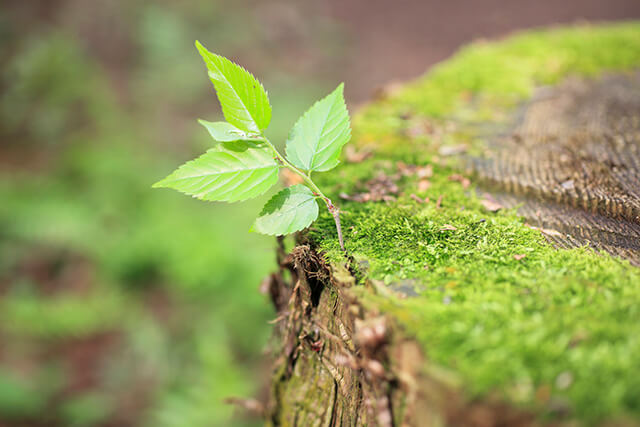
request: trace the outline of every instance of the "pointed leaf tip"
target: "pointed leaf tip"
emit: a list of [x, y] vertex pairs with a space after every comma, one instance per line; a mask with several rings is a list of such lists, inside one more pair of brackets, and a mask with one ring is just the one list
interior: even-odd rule
[[224, 57], [210, 52], [196, 40], [196, 46], [208, 69], [209, 76], [214, 86], [225, 117], [228, 122], [240, 129], [247, 132], [262, 133], [268, 126], [271, 119], [271, 108], [266, 91], [260, 82], [247, 70]]
[[295, 124], [286, 143], [286, 151], [288, 160], [298, 168], [309, 171], [327, 171], [336, 166], [343, 146], [349, 141], [351, 134], [349, 116], [343, 94], [344, 83], [340, 83], [336, 89], [324, 98], [314, 104]]

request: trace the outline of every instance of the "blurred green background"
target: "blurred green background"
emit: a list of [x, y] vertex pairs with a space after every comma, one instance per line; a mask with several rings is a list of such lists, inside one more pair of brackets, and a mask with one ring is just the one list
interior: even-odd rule
[[380, 1], [221, 1], [32, 0], [0, 2], [0, 367], [0, 426], [68, 426], [127, 425], [180, 426], [255, 425], [261, 422], [222, 402], [228, 396], [267, 398], [270, 361], [264, 356], [273, 310], [258, 289], [262, 278], [275, 267], [272, 239], [247, 232], [266, 197], [237, 205], [203, 203], [167, 190], [151, 190], [150, 185], [212, 144], [195, 118], [219, 119], [219, 107], [193, 43], [197, 38], [211, 50], [232, 58], [252, 71], [268, 88], [275, 114], [268, 134], [281, 141], [298, 116], [315, 100], [345, 80], [350, 106], [364, 101], [377, 86], [389, 80], [414, 76], [467, 40], [529, 26], [586, 18], [624, 19], [640, 16], [640, 6], [634, 1], [617, 0], [602, 6], [598, 1], [543, 2], [530, 12], [525, 1], [480, 0], [480, 14], [466, 2], [409, 1], [396, 3]]

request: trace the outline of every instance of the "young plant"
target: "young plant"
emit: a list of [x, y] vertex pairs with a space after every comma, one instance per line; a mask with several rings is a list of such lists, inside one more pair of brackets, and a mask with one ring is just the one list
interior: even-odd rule
[[277, 182], [279, 169], [286, 168], [300, 176], [303, 183], [288, 187], [273, 196], [265, 205], [252, 227], [252, 231], [270, 235], [285, 235], [307, 228], [318, 216], [317, 198], [324, 202], [335, 220], [340, 246], [344, 251], [344, 245], [338, 209], [311, 179], [312, 172], [323, 172], [332, 169], [339, 163], [338, 159], [342, 148], [350, 138], [349, 115], [344, 101], [342, 84], [330, 94], [316, 103], [299, 119], [291, 130], [286, 143], [286, 156], [281, 155], [264, 133], [271, 120], [271, 108], [266, 91], [253, 75], [240, 66], [223, 57], [210, 52], [197, 41], [196, 46], [208, 69], [208, 73], [216, 91], [226, 122], [199, 121], [208, 131], [217, 144], [200, 157], [184, 164], [167, 177], [156, 183], [154, 187], [172, 188], [202, 200], [234, 202], [249, 199], [263, 194]]

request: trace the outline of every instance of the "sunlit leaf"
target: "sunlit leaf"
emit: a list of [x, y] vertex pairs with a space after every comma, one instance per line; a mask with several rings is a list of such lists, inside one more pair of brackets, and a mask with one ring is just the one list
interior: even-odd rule
[[303, 229], [309, 226], [318, 216], [318, 205], [315, 197], [310, 189], [303, 185], [299, 184], [287, 188], [274, 195], [265, 205], [260, 215], [256, 220], [251, 230], [264, 234], [273, 235], [286, 235]]
[[226, 120], [236, 127], [246, 132], [259, 133], [268, 127], [271, 117], [271, 108], [266, 91], [254, 76], [242, 67], [219, 55], [210, 52], [196, 40], [196, 46], [204, 61], [209, 71], [209, 76], [215, 87]]
[[251, 133], [241, 130], [227, 122], [210, 122], [203, 120], [198, 120], [198, 122], [206, 128], [213, 139], [219, 142], [227, 142], [250, 139], [257, 136], [255, 133]]
[[154, 187], [172, 188], [202, 200], [235, 202], [255, 197], [262, 194], [277, 182], [279, 166], [273, 158], [269, 149], [249, 143], [224, 143], [208, 151], [197, 159], [187, 162], [166, 178], [155, 184]]
[[288, 160], [298, 168], [308, 171], [326, 171], [331, 169], [339, 163], [338, 159], [342, 148], [350, 139], [350, 130], [349, 117], [343, 95], [343, 83], [330, 94], [314, 104], [295, 124], [286, 143], [286, 152]]

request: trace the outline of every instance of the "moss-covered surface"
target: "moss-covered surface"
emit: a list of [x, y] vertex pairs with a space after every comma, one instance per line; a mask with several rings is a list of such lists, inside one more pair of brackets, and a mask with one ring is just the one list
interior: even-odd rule
[[556, 83], [570, 75], [594, 77], [608, 71], [634, 70], [640, 63], [640, 25], [635, 22], [604, 26], [584, 26], [525, 32], [498, 42], [478, 41], [463, 48], [450, 59], [436, 66], [423, 77], [391, 94], [388, 98], [375, 103], [360, 112], [354, 121], [354, 142], [360, 145], [375, 144], [378, 150], [387, 148], [395, 153], [400, 146], [397, 136], [410, 127], [413, 121], [422, 117], [437, 118], [454, 118], [468, 121], [499, 120], [504, 112], [532, 94], [536, 87]]
[[[400, 192], [396, 201], [359, 203], [340, 199], [347, 251], [359, 262], [362, 277], [417, 292], [418, 296], [407, 298], [382, 298], [366, 292], [362, 297], [395, 317], [422, 345], [429, 361], [450, 370], [471, 397], [496, 395], [552, 418], [568, 413], [589, 425], [607, 419], [640, 419], [640, 270], [623, 261], [585, 249], [555, 250], [538, 231], [527, 227], [513, 210], [490, 212], [483, 207], [472, 183], [469, 189], [449, 177], [456, 172], [455, 162], [437, 153], [443, 145], [464, 143], [473, 148], [481, 148], [482, 140], [469, 124], [499, 125], [510, 112], [538, 86], [554, 83], [569, 75], [596, 76], [604, 72], [640, 69], [640, 23], [527, 32], [496, 43], [475, 43], [398, 92], [363, 109], [354, 120], [354, 143], [359, 147], [372, 146], [375, 154], [365, 162], [343, 164], [332, 174], [319, 175], [320, 186], [337, 199], [339, 193], [360, 192], [368, 180], [381, 173], [393, 176], [404, 164], [433, 165], [429, 188], [420, 192], [416, 175], [401, 176], [397, 181]], [[334, 263], [343, 263], [330, 214], [324, 213], [309, 234]], [[410, 197], [412, 193], [431, 202], [421, 203]], [[442, 196], [440, 206], [434, 202]]]

